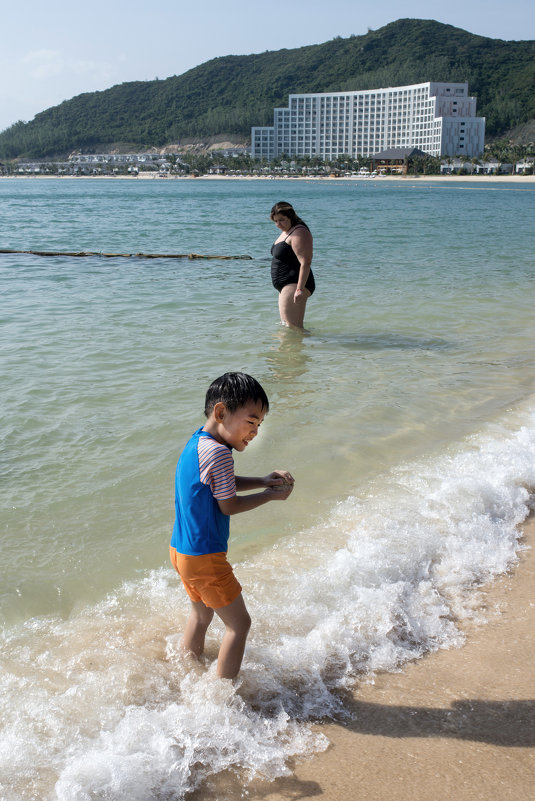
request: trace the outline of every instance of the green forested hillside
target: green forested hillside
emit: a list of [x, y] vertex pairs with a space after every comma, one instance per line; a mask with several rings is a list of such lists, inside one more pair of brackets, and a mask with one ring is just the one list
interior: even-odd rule
[[323, 44], [243, 56], [228, 56], [211, 60], [181, 75], [154, 81], [125, 83], [104, 91], [79, 95], [39, 114], [30, 123], [19, 122], [0, 133], [0, 158], [56, 156], [78, 148], [88, 150], [111, 143], [138, 148], [163, 145], [197, 137], [202, 138], [224, 134], [248, 136], [252, 125], [271, 124], [274, 106], [287, 105], [288, 93], [368, 89], [430, 81], [468, 81], [470, 93], [478, 97], [478, 114], [487, 118], [487, 133], [494, 136], [535, 117], [535, 41], [510, 42], [477, 36], [458, 28], [433, 21], [403, 19], [361, 36], [339, 37]]

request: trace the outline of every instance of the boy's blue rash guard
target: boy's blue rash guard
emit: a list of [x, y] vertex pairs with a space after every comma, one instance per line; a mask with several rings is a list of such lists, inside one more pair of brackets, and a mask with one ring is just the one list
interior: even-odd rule
[[[216, 443], [215, 454], [219, 453], [222, 460], [228, 462], [229, 457], [233, 464], [231, 452], [227, 447], [216, 442], [212, 436], [201, 428], [195, 432], [186, 445], [179, 459], [175, 476], [175, 506], [176, 516], [170, 545], [183, 555], [200, 555], [212, 553], [227, 552], [228, 545], [230, 517], [221, 512], [210, 482], [210, 464], [203, 464], [204, 475], [208, 470], [208, 484], [201, 481], [201, 469], [199, 455], [199, 439], [206, 437]], [[235, 490], [222, 493], [220, 497], [233, 497]], [[226, 468], [228, 474], [229, 464]]]

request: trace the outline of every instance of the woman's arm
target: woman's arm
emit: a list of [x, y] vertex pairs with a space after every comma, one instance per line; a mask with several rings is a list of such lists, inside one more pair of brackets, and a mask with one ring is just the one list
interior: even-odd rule
[[300, 268], [296, 291], [294, 296], [294, 300], [301, 294], [305, 287], [310, 272], [313, 253], [313, 240], [312, 235], [308, 229], [303, 226], [297, 229], [291, 234], [290, 243], [292, 248], [300, 263]]

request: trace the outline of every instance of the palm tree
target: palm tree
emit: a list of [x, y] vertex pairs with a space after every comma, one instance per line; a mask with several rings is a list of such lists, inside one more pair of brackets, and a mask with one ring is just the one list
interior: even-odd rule
[[471, 167], [470, 172], [471, 175], [473, 175], [475, 165], [479, 166], [481, 164], [480, 163], [477, 157], [472, 157], [470, 160]]

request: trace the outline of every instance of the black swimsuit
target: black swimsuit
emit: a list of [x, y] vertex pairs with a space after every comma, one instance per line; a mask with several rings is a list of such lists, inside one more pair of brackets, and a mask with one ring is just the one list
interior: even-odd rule
[[[284, 240], [273, 245], [271, 249], [272, 256], [271, 275], [273, 286], [279, 293], [286, 286], [290, 284], [297, 284], [300, 270], [300, 263], [290, 244]], [[305, 285], [311, 295], [315, 291], [315, 282], [311, 269]]]

